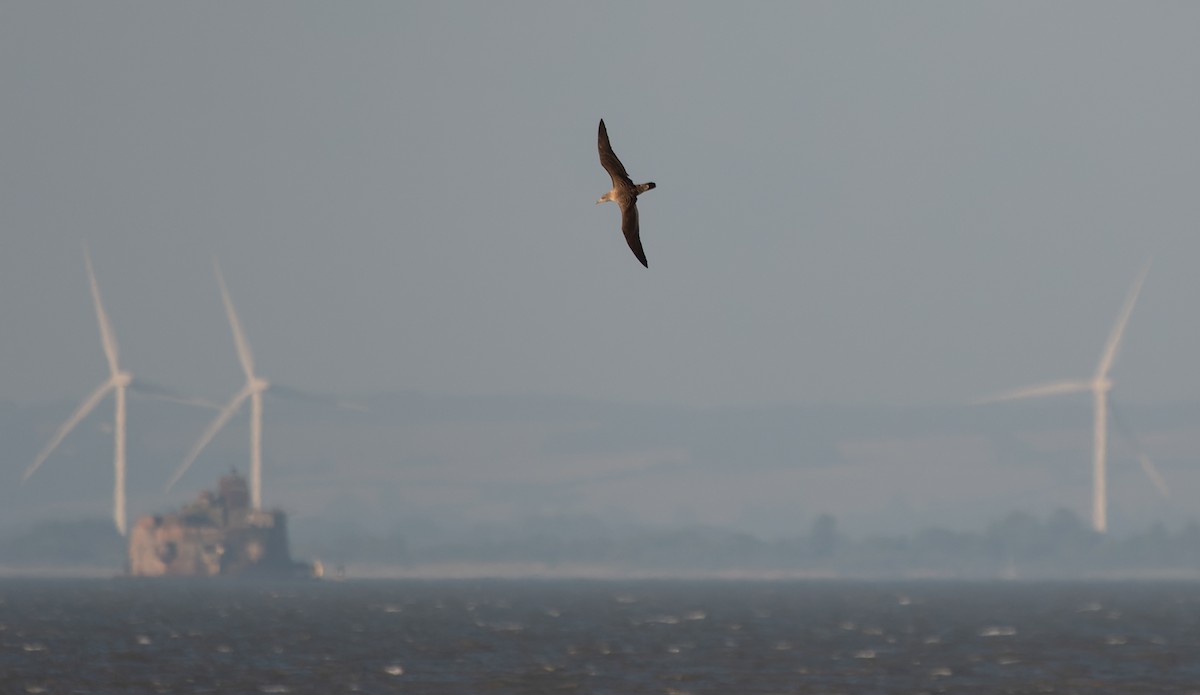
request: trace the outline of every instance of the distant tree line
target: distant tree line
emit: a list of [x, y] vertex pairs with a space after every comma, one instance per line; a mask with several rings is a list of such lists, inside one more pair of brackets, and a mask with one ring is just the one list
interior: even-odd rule
[[124, 567], [126, 552], [125, 539], [118, 534], [110, 520], [100, 519], [58, 520], [42, 522], [8, 537], [0, 539], [0, 566], [73, 566], [110, 567], [117, 571]]
[[[821, 576], [875, 577], [1040, 578], [1143, 574], [1200, 573], [1200, 525], [1193, 521], [1173, 532], [1160, 523], [1142, 532], [1120, 538], [1096, 533], [1075, 514], [1061, 509], [1043, 519], [1017, 511], [977, 532], [960, 532], [934, 527], [912, 534], [876, 535], [853, 539], [840, 532], [835, 516], [820, 514], [803, 535], [767, 541], [750, 534], [699, 526], [674, 529], [634, 528], [617, 531], [596, 523], [573, 529], [568, 525], [542, 524], [516, 529], [479, 528], [474, 534], [426, 542], [399, 531], [382, 535], [357, 532], [315, 539], [293, 538], [294, 554], [301, 558], [320, 558], [328, 566], [361, 564], [413, 566], [436, 563], [526, 563], [601, 566], [614, 569], [661, 571], [796, 571]], [[123, 567], [125, 543], [107, 521], [44, 522], [0, 541], [0, 565], [81, 565]]]
[[305, 551], [342, 563], [408, 564], [488, 562], [597, 565], [620, 569], [669, 571], [780, 570], [807, 572], [815, 575], [881, 577], [912, 576], [1041, 578], [1141, 574], [1200, 573], [1200, 525], [1193, 521], [1173, 533], [1160, 523], [1142, 532], [1120, 538], [1096, 533], [1073, 512], [1061, 509], [1043, 519], [1017, 511], [989, 525], [983, 532], [959, 532], [933, 526], [914, 534], [873, 535], [854, 540], [841, 532], [833, 515], [818, 515], [805, 535], [768, 541], [749, 534], [705, 527], [670, 529], [593, 530], [586, 534], [558, 532], [549, 528], [507, 534], [481, 528], [476, 537], [424, 544], [399, 532], [383, 536], [356, 535], [306, 546]]

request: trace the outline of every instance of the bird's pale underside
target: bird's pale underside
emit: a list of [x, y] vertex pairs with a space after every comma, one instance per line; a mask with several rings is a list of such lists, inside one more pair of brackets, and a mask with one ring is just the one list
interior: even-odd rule
[[620, 208], [622, 221], [621, 227], [629, 247], [643, 266], [648, 267], [647, 261], [640, 238], [639, 218], [636, 204], [637, 196], [656, 187], [654, 182], [634, 184], [621, 162], [613, 152], [603, 119], [599, 122], [598, 145], [600, 161], [604, 169], [609, 173], [612, 180], [612, 189], [598, 200], [597, 204], [609, 201], [616, 202]]

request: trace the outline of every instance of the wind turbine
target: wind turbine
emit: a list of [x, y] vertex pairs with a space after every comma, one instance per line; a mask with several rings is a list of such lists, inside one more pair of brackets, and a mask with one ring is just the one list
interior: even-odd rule
[[262, 396], [270, 387], [269, 382], [255, 375], [253, 356], [240, 324], [218, 263], [214, 258], [214, 267], [227, 316], [231, 326], [238, 355], [246, 380], [245, 384], [223, 407], [198, 440], [166, 486], [168, 490], [179, 480], [207, 445], [240, 408], [248, 398], [251, 402], [251, 478], [250, 483], [252, 507], [256, 510], [261, 509], [262, 427]]
[[[1121, 339], [1149, 269], [1148, 262], [1139, 273], [1105, 345], [1095, 372], [1089, 381], [1063, 381], [1027, 387], [1000, 394], [980, 402], [991, 402], [1085, 392], [1091, 392], [1094, 406], [1093, 441], [1093, 490], [1092, 525], [1095, 532], [1103, 533], [1107, 532], [1107, 483], [1106, 479], [1107, 419], [1110, 409], [1109, 395], [1113, 385], [1109, 374], [1118, 352]], [[1161, 476], [1147, 457], [1139, 451], [1139, 462], [1161, 493], [1166, 495], [1166, 488]]]
[[118, 531], [123, 537], [127, 533], [126, 496], [126, 391], [133, 383], [133, 376], [119, 367], [118, 349], [115, 337], [102, 303], [90, 256], [85, 245], [85, 262], [101, 336], [102, 344], [110, 371], [110, 376], [80, 404], [68, 419], [64, 422], [34, 461], [23, 474], [22, 484], [31, 477], [79, 422], [89, 414], [110, 391], [114, 394], [115, 406], [114, 445], [114, 461], [115, 475], [113, 520]]
[[246, 380], [245, 385], [223, 406], [166, 485], [168, 490], [179, 480], [220, 430], [236, 413], [248, 398], [251, 403], [251, 471], [250, 486], [252, 509], [259, 510], [262, 506], [261, 491], [262, 457], [263, 395], [269, 391], [281, 397], [328, 404], [341, 408], [366, 410], [359, 405], [269, 382], [255, 374], [253, 355], [237, 315], [218, 263], [214, 258], [214, 269], [221, 292], [224, 306], [231, 326], [238, 355]]

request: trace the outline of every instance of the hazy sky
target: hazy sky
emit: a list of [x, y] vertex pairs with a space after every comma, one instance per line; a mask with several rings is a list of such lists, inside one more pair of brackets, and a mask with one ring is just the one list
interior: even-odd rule
[[[1200, 236], [1200, 3], [848, 2], [733, 5], [722, 3], [0, 3], [0, 397], [19, 402], [78, 400], [106, 376], [83, 267], [82, 242], [88, 241], [125, 367], [137, 375], [219, 398], [242, 383], [210, 262], [218, 255], [264, 377], [306, 389], [357, 393], [404, 389], [457, 393], [528, 392], [708, 406], [784, 403], [920, 404], [961, 402], [1026, 383], [1089, 375], [1140, 263], [1156, 258], [1114, 373], [1120, 397], [1144, 403], [1196, 399]], [[621, 238], [616, 206], [592, 204], [610, 185], [595, 152], [600, 117], [633, 178], [659, 184], [639, 204], [649, 269], [640, 267]]]

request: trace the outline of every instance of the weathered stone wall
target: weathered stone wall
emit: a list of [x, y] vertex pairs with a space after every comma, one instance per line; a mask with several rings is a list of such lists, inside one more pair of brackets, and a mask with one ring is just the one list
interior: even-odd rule
[[195, 577], [252, 573], [293, 574], [300, 568], [291, 560], [288, 545], [285, 514], [280, 511], [267, 512], [248, 509], [244, 478], [234, 474], [221, 479], [218, 495], [206, 491], [178, 514], [146, 516], [139, 518], [129, 535], [129, 575], [146, 577], [177, 576]]

